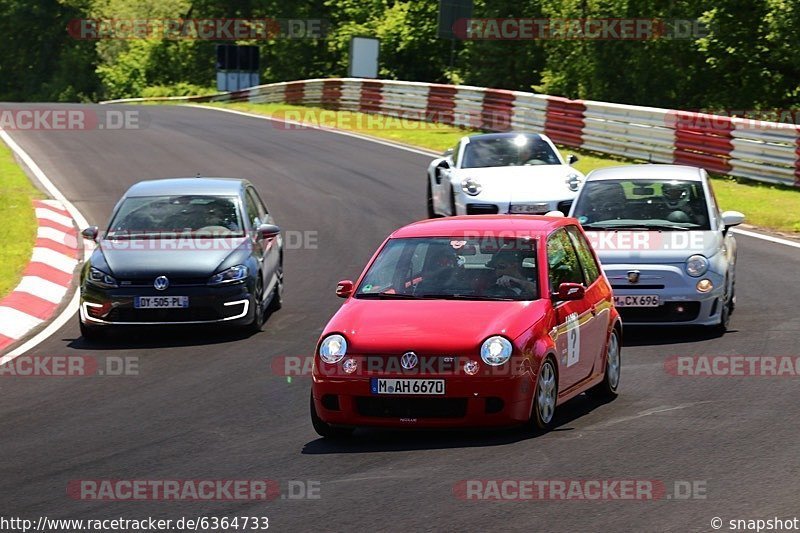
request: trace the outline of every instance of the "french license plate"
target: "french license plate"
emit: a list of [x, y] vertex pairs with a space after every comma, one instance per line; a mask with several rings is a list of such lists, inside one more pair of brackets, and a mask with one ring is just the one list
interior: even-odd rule
[[658, 295], [626, 295], [622, 296], [614, 296], [614, 305], [617, 307], [656, 307], [660, 305], [660, 299]]
[[445, 395], [445, 380], [441, 379], [391, 379], [371, 378], [371, 394], [407, 395]]
[[134, 307], [138, 309], [161, 309], [184, 308], [189, 308], [189, 296], [169, 296], [147, 297], [140, 296], [135, 298], [134, 303]]
[[509, 211], [513, 214], [529, 214], [546, 213], [548, 210], [548, 204], [519, 204], [517, 205], [511, 205]]

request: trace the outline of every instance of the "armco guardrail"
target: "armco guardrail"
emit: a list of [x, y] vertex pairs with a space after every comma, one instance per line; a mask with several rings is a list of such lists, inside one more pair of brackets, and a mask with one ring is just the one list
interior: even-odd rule
[[543, 131], [557, 143], [615, 155], [664, 163], [678, 163], [704, 167], [711, 172], [800, 187], [800, 129], [796, 125], [728, 117], [701, 113], [580, 100], [522, 92], [477, 87], [383, 80], [337, 78], [333, 79], [316, 79], [268, 84], [241, 91], [202, 96], [115, 100], [103, 103], [152, 101], [203, 102], [245, 101], [252, 102], [278, 102], [397, 116], [493, 131]]

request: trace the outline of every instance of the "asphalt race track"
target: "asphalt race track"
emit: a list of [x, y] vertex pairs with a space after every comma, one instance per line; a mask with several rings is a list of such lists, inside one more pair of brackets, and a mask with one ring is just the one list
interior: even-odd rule
[[[287, 250], [285, 305], [256, 336], [196, 329], [128, 333], [104, 344], [86, 345], [79, 336], [76, 317], [30, 354], [138, 357], [139, 376], [74, 378], [0, 376], [0, 514], [6, 516], [97, 519], [125, 517], [269, 516], [271, 529], [282, 531], [424, 530], [643, 531], [711, 531], [710, 519], [791, 517], [800, 515], [800, 425], [797, 420], [798, 377], [677, 377], [664, 370], [669, 357], [695, 355], [799, 356], [800, 327], [798, 269], [800, 250], [739, 235], [737, 306], [730, 331], [720, 338], [694, 329], [626, 330], [620, 398], [602, 406], [582, 396], [559, 409], [556, 431], [536, 438], [526, 431], [413, 433], [358, 431], [353, 443], [333, 443], [317, 438], [308, 418], [309, 376], [289, 379], [272, 371], [271, 360], [281, 356], [311, 356], [318, 334], [342, 301], [333, 294], [337, 280], [356, 277], [378, 244], [396, 227], [424, 217], [426, 156], [330, 132], [282, 129], [270, 121], [204, 109], [146, 106], [138, 108], [149, 117], [146, 129], [119, 131], [10, 132], [89, 222], [104, 225], [116, 201], [131, 184], [145, 178], [201, 175], [245, 177], [253, 181], [284, 230], [317, 232], [319, 245]], [[290, 480], [319, 482], [319, 498], [264, 501], [81, 501], [67, 496], [68, 482], [85, 479], [267, 479], [279, 481], [286, 497]], [[466, 501], [453, 494], [459, 481], [484, 479], [578, 480], [660, 480], [671, 493], [675, 482], [700, 482], [706, 498], [662, 498], [655, 501]]]

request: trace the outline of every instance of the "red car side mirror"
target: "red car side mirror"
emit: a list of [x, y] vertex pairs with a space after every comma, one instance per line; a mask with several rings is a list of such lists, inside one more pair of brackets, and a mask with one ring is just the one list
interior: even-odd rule
[[554, 294], [555, 299], [562, 301], [579, 300], [584, 298], [585, 294], [585, 288], [582, 284], [576, 283], [560, 283], [557, 293]]
[[354, 283], [350, 280], [343, 280], [338, 283], [336, 289], [336, 295], [342, 298], [346, 298], [350, 296], [353, 292], [354, 288]]

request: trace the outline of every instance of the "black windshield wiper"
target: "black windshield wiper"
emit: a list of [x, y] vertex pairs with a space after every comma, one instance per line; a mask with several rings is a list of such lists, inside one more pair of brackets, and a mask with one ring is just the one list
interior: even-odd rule
[[414, 295], [398, 293], [382, 292], [375, 293], [361, 293], [356, 296], [359, 298], [366, 298], [389, 299], [418, 299]]
[[464, 294], [423, 294], [416, 297], [423, 299], [440, 299], [463, 300], [499, 301], [515, 301], [511, 298], [495, 297], [478, 295]]

